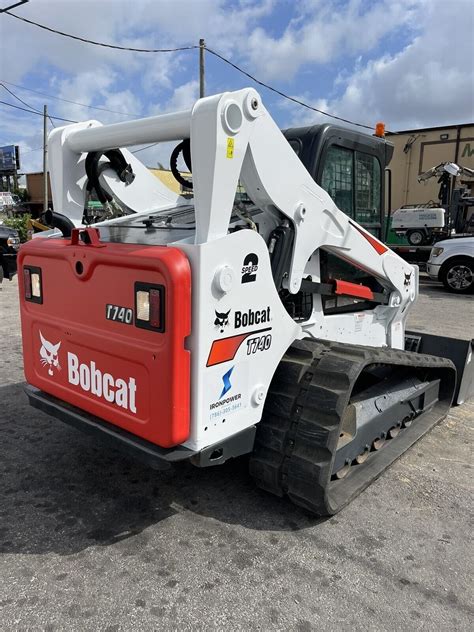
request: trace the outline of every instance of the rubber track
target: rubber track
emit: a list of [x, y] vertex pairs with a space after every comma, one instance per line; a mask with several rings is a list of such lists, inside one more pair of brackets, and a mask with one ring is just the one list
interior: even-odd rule
[[[250, 472], [259, 487], [279, 496], [287, 495], [293, 502], [320, 516], [331, 515], [338, 511], [371, 483], [394, 461], [424, 434], [445, 417], [450, 407], [456, 379], [454, 365], [447, 359], [403, 351], [359, 346], [306, 339], [294, 343], [286, 353], [276, 371], [269, 390], [262, 419], [258, 425], [254, 451], [250, 461]], [[430, 379], [441, 378], [439, 402], [431, 409], [419, 415], [409, 428], [404, 429], [396, 439], [390, 440], [382, 450], [372, 453], [366, 463], [352, 467], [347, 477], [332, 481], [331, 476], [343, 415], [356, 381], [364, 368], [374, 364], [423, 369]]]

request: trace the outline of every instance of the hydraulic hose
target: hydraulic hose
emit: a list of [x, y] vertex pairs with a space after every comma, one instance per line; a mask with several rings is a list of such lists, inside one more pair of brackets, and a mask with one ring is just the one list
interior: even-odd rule
[[190, 143], [190, 139], [185, 139], [175, 147], [170, 157], [170, 168], [175, 179], [185, 188], [192, 190], [193, 186], [192, 182], [182, 177], [177, 166], [177, 160], [182, 150], [184, 162], [191, 173], [192, 173]]
[[63, 214], [58, 213], [51, 210], [47, 210], [44, 215], [46, 223], [54, 228], [58, 228], [62, 233], [63, 237], [67, 238], [71, 236], [71, 232], [75, 227], [71, 220]]
[[[99, 179], [100, 174], [107, 168], [113, 169], [117, 174], [121, 181], [130, 184], [135, 178], [131, 165], [127, 163], [123, 154], [118, 148], [104, 152], [91, 152], [87, 154], [85, 165], [86, 173], [88, 177], [87, 190], [90, 193], [94, 188], [100, 202], [104, 204], [113, 200], [112, 196], [102, 186]], [[99, 163], [103, 154], [108, 158], [109, 162]]]

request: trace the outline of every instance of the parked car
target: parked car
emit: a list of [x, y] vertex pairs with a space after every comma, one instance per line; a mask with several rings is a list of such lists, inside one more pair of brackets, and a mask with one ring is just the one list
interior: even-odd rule
[[6, 278], [11, 279], [16, 272], [17, 268], [16, 260], [18, 251], [20, 246], [20, 240], [18, 231], [0, 223], [0, 283]]
[[447, 289], [452, 292], [465, 294], [474, 292], [474, 236], [454, 238], [437, 242], [435, 246], [431, 249], [430, 257], [427, 265], [427, 272], [431, 279], [441, 281]]

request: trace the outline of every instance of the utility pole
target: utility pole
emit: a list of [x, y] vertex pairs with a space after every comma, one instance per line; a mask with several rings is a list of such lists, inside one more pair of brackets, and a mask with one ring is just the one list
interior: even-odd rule
[[199, 43], [199, 95], [202, 99], [205, 95], [205, 40], [200, 38]]
[[44, 214], [48, 209], [48, 184], [47, 161], [47, 116], [48, 118], [47, 109], [47, 105], [44, 105], [43, 132], [43, 189], [44, 193], [43, 210]]

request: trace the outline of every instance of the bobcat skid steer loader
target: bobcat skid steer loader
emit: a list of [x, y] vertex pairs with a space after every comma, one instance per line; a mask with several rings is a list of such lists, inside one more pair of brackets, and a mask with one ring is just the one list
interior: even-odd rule
[[[32, 405], [78, 428], [107, 438], [115, 445], [160, 468], [187, 459], [197, 466], [215, 466], [239, 455], [250, 454], [250, 472], [258, 486], [321, 515], [334, 514], [383, 472], [390, 464], [448, 413], [456, 386], [456, 371], [450, 359], [405, 350], [405, 321], [418, 293], [418, 272], [338, 208], [327, 193], [314, 181], [263, 105], [256, 90], [246, 89], [199, 99], [191, 110], [107, 126], [91, 121], [54, 129], [49, 138], [50, 169], [55, 212], [49, 216], [57, 231], [25, 243], [20, 252], [20, 288], [26, 391]], [[193, 200], [168, 191], [125, 146], [178, 140], [172, 163], [181, 149], [192, 174]], [[361, 272], [357, 282], [327, 274], [325, 261], [329, 255]], [[92, 226], [84, 208], [93, 189], [110, 215]], [[240, 181], [250, 202], [234, 202]], [[423, 339], [410, 336], [410, 345], [418, 348]]]

